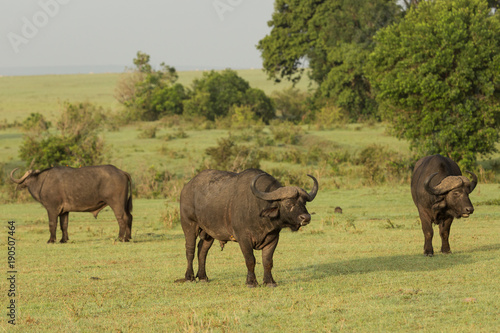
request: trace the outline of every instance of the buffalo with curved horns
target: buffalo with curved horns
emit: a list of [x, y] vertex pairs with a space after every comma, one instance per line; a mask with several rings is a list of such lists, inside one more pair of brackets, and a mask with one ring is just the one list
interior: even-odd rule
[[13, 176], [18, 167], [11, 172], [10, 177], [13, 182], [18, 184], [18, 189], [27, 188], [33, 198], [39, 202], [46, 208], [49, 219], [50, 238], [47, 243], [54, 243], [56, 239], [57, 222], [59, 218], [62, 235], [61, 243], [66, 243], [68, 239], [68, 224], [69, 212], [91, 212], [95, 218], [102, 209], [109, 205], [114, 212], [120, 227], [119, 239], [128, 242], [131, 238], [132, 216], [132, 206], [131, 175], [111, 165], [91, 166], [79, 168], [63, 167], [54, 167], [43, 170], [32, 170], [33, 161], [27, 172], [19, 179], [15, 179]]
[[449, 242], [449, 236], [450, 228], [454, 218], [468, 217], [475, 211], [468, 195], [473, 191], [477, 184], [477, 177], [474, 173], [467, 171], [473, 179], [471, 180], [463, 176], [457, 164], [449, 158], [439, 155], [428, 156], [421, 159], [416, 163], [411, 182], [411, 192], [413, 200], [418, 210], [425, 239], [424, 252], [425, 256], [433, 256], [434, 253], [432, 244], [433, 232], [432, 223], [438, 224], [442, 243], [441, 252], [446, 253], [451, 253]]
[[[264, 273], [263, 283], [268, 286], [276, 286], [271, 271], [273, 264], [273, 254], [277, 246], [281, 229], [287, 227], [294, 231], [310, 223], [311, 217], [306, 208], [306, 203], [314, 200], [318, 190], [318, 181], [311, 175], [315, 185], [309, 194], [301, 188], [291, 186], [283, 187], [273, 176], [256, 169], [249, 169], [239, 173], [211, 170], [203, 171], [186, 184], [181, 192], [180, 203], [181, 224], [185, 235], [187, 264], [185, 278], [177, 281], [195, 281], [196, 277], [201, 281], [208, 281], [205, 267], [207, 254], [215, 239], [221, 241], [221, 248], [228, 241], [238, 242], [246, 262], [247, 272], [246, 284], [251, 287], [258, 285], [254, 271], [256, 263], [253, 250], [262, 250]], [[193, 263], [195, 254], [196, 240], [199, 235], [200, 239], [198, 246], [198, 274], [194, 276]]]

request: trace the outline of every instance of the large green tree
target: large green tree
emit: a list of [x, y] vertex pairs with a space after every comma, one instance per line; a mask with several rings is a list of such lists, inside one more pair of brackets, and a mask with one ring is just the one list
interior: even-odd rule
[[449, 157], [467, 167], [473, 166], [479, 154], [495, 152], [495, 143], [499, 140], [500, 118], [500, 16], [489, 9], [487, 0], [436, 0], [419, 2], [418, 6], [412, 8], [402, 21], [379, 31], [376, 37], [377, 45], [371, 56], [372, 71], [369, 79], [376, 90], [381, 112], [392, 125], [393, 132], [397, 137], [409, 140], [413, 149], [420, 155], [440, 153]]
[[266, 122], [275, 117], [275, 109], [271, 99], [261, 90], [256, 88], [251, 88], [249, 83], [238, 75], [236, 71], [229, 69], [220, 72], [212, 71], [203, 73], [202, 78], [194, 80], [191, 91], [189, 95], [189, 99], [184, 102], [185, 115], [196, 115], [203, 116], [210, 120], [213, 120], [218, 117], [226, 117], [233, 106], [241, 106], [246, 105], [250, 107], [256, 116]]
[[370, 95], [370, 85], [365, 75], [365, 65], [368, 54], [373, 50], [373, 36], [377, 30], [393, 22], [401, 14], [401, 9], [397, 4], [397, 0], [375, 0], [371, 1], [359, 0], [276, 0], [272, 19], [268, 24], [273, 30], [259, 42], [257, 47], [262, 53], [264, 69], [270, 77], [278, 81], [286, 79], [296, 83], [304, 73], [305, 66], [309, 68], [309, 77], [318, 84], [317, 99], [333, 99], [336, 105], [345, 109], [353, 120], [371, 115], [375, 110], [375, 104]]
[[160, 69], [154, 69], [150, 63], [150, 55], [139, 51], [133, 61], [135, 67], [124, 74], [117, 87], [116, 97], [119, 102], [126, 106], [132, 118], [149, 121], [156, 120], [167, 115], [178, 114], [182, 114], [183, 110], [183, 100], [188, 97], [183, 85], [176, 83], [178, 75], [174, 67], [169, 66], [164, 63], [160, 63]]

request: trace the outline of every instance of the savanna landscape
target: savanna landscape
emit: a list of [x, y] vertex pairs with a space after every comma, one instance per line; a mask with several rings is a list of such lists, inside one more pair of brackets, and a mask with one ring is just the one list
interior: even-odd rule
[[[116, 120], [121, 107], [115, 98], [116, 88], [122, 74], [71, 75], [0, 78], [0, 157], [2, 170], [1, 203], [3, 229], [4, 270], [7, 274], [9, 221], [15, 221], [15, 252], [17, 321], [15, 327], [7, 323], [9, 280], [1, 283], [3, 315], [0, 326], [3, 331], [37, 332], [54, 330], [76, 332], [101, 331], [230, 332], [407, 331], [494, 332], [500, 324], [500, 267], [500, 225], [498, 167], [500, 156], [496, 154], [479, 158], [477, 171], [479, 183], [470, 197], [476, 211], [467, 219], [454, 220], [450, 238], [452, 254], [436, 253], [433, 258], [423, 256], [423, 236], [418, 215], [410, 194], [411, 171], [416, 161], [407, 142], [390, 137], [385, 123], [377, 121], [320, 123], [262, 122], [235, 118], [207, 121], [199, 118], [165, 117], [155, 121], [132, 121], [125, 123]], [[260, 167], [287, 185], [298, 185], [309, 191], [312, 185], [307, 173], [319, 180], [319, 194], [307, 207], [312, 216], [311, 223], [297, 232], [283, 230], [274, 258], [273, 274], [278, 286], [249, 288], [245, 285], [246, 265], [237, 243], [228, 243], [222, 252], [215, 243], [208, 255], [207, 268], [209, 283], [173, 283], [185, 273], [184, 237], [179, 220], [179, 194], [184, 184], [201, 170], [210, 167], [244, 169], [247, 165]], [[107, 207], [95, 220], [90, 213], [69, 213], [69, 243], [46, 244], [49, 237], [47, 214], [43, 207], [9, 181], [9, 173], [18, 166], [24, 173], [30, 161], [23, 161], [18, 154], [26, 132], [21, 123], [32, 113], [39, 113], [55, 124], [68, 103], [90, 102], [100, 106], [107, 117], [99, 134], [106, 146], [102, 162], [112, 164], [132, 174], [134, 199], [132, 239], [129, 243], [118, 242], [118, 226], [112, 211]], [[237, 74], [269, 95], [287, 89], [288, 83], [274, 84], [259, 70], [242, 70]], [[179, 72], [179, 81], [187, 86], [203, 72]], [[257, 281], [262, 284], [262, 261], [257, 250]], [[297, 89], [305, 92], [311, 86], [302, 80]], [[434, 247], [440, 248], [440, 239], [436, 232]], [[342, 207], [342, 214], [335, 213], [335, 207]]]
[[[140, 51], [123, 73], [22, 76], [0, 76], [0, 199], [4, 277], [0, 286], [2, 314], [1, 332], [397, 332], [499, 332], [500, 322], [500, 18], [497, 0], [307, 1], [276, 0], [268, 32], [254, 47], [261, 53], [262, 69], [179, 71], [167, 64], [153, 65], [149, 54]], [[48, 214], [55, 218], [22, 187], [52, 170], [111, 164], [131, 175], [117, 172], [125, 184], [119, 191], [129, 210], [128, 191], [133, 201], [131, 235], [124, 232], [125, 220], [105, 205], [112, 192], [98, 177], [51, 178], [56, 189], [46, 197], [76, 202], [85, 213], [69, 212], [69, 240], [58, 227], [56, 241], [49, 233]], [[251, 168], [262, 169], [285, 186], [301, 187], [275, 200], [267, 192], [277, 183], [258, 175], [241, 196], [215, 187], [216, 177], [189, 186], [180, 199], [183, 187], [199, 173], [211, 169], [238, 172]], [[133, 26], [142, 42], [147, 35], [154, 44], [162, 44], [163, 56], [175, 49], [205, 55], [209, 49], [183, 37], [178, 47], [161, 29], [153, 28], [152, 11], [148, 6], [147, 24]], [[186, 268], [185, 230], [209, 242], [223, 234], [208, 253], [205, 278], [202, 267], [197, 280]], [[201, 227], [199, 215], [219, 216], [221, 208], [237, 212], [247, 228], [224, 227]], [[15, 52], [42, 44], [42, 35], [35, 41], [9, 33]], [[446, 164], [430, 163], [411, 180], [423, 157], [437, 154], [447, 157]], [[43, 3], [32, 22], [23, 16], [24, 25], [49, 24], [49, 13]], [[248, 243], [260, 244], [267, 256], [255, 250], [257, 283], [252, 275]], [[233, 7], [215, 1], [216, 10], [245, 12], [241, 1], [228, 1]], [[277, 229], [268, 225], [286, 222], [297, 231], [284, 228], [273, 258]], [[440, 239], [453, 216], [449, 249]], [[443, 221], [434, 227], [433, 251], [429, 243], [430, 221]], [[144, 28], [151, 26], [162, 38], [152, 38]], [[197, 22], [220, 42], [224, 37]], [[230, 231], [248, 246], [242, 251]], [[53, 204], [66, 219], [68, 208]], [[31, 194], [40, 199], [43, 185]], [[80, 187], [69, 195], [64, 186]], [[50, 3], [59, 11], [61, 1]], [[216, 46], [218, 52], [234, 51]], [[266, 236], [255, 241], [260, 230]], [[192, 199], [190, 211], [183, 207]], [[239, 198], [242, 207], [233, 208]]]

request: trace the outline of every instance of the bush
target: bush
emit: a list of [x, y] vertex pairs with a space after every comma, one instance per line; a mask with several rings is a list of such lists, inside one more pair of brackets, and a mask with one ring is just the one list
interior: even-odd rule
[[162, 63], [159, 70], [156, 70], [149, 64], [150, 56], [139, 51], [134, 61], [136, 68], [124, 74], [118, 83], [115, 95], [116, 99], [127, 108], [129, 119], [136, 120], [152, 121], [157, 120], [164, 116], [183, 113], [183, 101], [188, 97], [184, 87], [175, 81], [179, 78], [175, 69]]
[[267, 122], [274, 117], [274, 107], [271, 100], [266, 96], [264, 92], [258, 89], [251, 88], [248, 82], [238, 76], [236, 72], [229, 69], [220, 72], [212, 71], [204, 73], [201, 79], [194, 80], [193, 85], [193, 91], [188, 95], [189, 99], [184, 102], [184, 113], [189, 116], [202, 116], [209, 120], [213, 121], [217, 118], [223, 118], [227, 116], [232, 107], [239, 106], [248, 105], [257, 118], [260, 118]]
[[309, 108], [307, 102], [309, 94], [303, 92], [295, 88], [291, 87], [281, 91], [276, 91], [271, 95], [276, 106], [277, 115], [284, 120], [289, 121], [296, 123], [303, 121], [306, 116], [309, 112]]
[[295, 145], [299, 144], [300, 141], [303, 134], [303, 129], [299, 126], [297, 126], [292, 123], [279, 121], [275, 121], [271, 123], [270, 129], [274, 137], [274, 140], [280, 142], [287, 144]]
[[172, 175], [168, 171], [164, 170], [158, 170], [155, 166], [151, 166], [147, 168], [144, 168], [140, 171], [134, 173], [135, 193], [134, 195], [141, 198], [154, 199], [158, 198], [162, 198], [166, 196], [165, 192], [165, 184], [172, 179]]
[[47, 131], [41, 134], [34, 128], [24, 136], [20, 149], [20, 158], [28, 164], [35, 158], [37, 168], [44, 168], [56, 165], [67, 165], [78, 166], [99, 164], [103, 161], [105, 150], [104, 139], [98, 135], [104, 119], [102, 108], [98, 107], [86, 102], [77, 104], [65, 103], [65, 108], [57, 125], [59, 132], [53, 135]]
[[410, 179], [413, 168], [412, 161], [415, 159], [406, 159], [399, 154], [383, 146], [375, 144], [373, 144], [364, 148], [359, 154], [356, 161], [357, 164], [363, 166], [363, 176], [369, 184], [379, 184], [387, 181], [392, 182], [403, 182]]
[[213, 169], [230, 171], [235, 172], [240, 172], [249, 168], [260, 168], [260, 151], [254, 147], [242, 146], [236, 145], [232, 138], [222, 138], [217, 141], [218, 146], [207, 148], [206, 150], [206, 154], [209, 159], [205, 160], [199, 171], [206, 169]]
[[178, 225], [180, 225], [180, 211], [178, 207], [170, 207], [167, 203], [165, 210], [162, 212], [161, 217], [161, 222], [163, 226], [166, 230], [172, 229], [174, 227]]
[[140, 139], [147, 139], [156, 138], [157, 127], [155, 126], [149, 126], [145, 128], [136, 136]]
[[320, 108], [315, 114], [315, 125], [318, 130], [326, 130], [345, 126], [348, 122], [349, 118], [342, 109], [336, 106], [332, 102], [328, 102]]
[[262, 128], [264, 125], [260, 119], [257, 116], [250, 106], [246, 105], [242, 106], [233, 106], [230, 111], [231, 123], [231, 127], [237, 129], [242, 129], [252, 127], [257, 127]]
[[31, 113], [30, 116], [25, 119], [22, 124], [23, 130], [27, 131], [31, 131], [36, 133], [40, 133], [46, 131], [50, 128], [51, 124], [50, 122], [46, 121], [43, 115], [39, 113]]

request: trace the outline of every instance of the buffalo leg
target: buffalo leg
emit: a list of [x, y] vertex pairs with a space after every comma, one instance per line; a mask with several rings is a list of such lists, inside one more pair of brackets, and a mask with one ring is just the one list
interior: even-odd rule
[[55, 243], [56, 241], [56, 233], [58, 217], [57, 213], [49, 212], [48, 213], [49, 221], [49, 225], [50, 237], [47, 243]]
[[253, 248], [251, 244], [248, 244], [241, 242], [239, 244], [245, 260], [247, 268], [247, 276], [246, 283], [248, 287], [254, 287], [258, 285], [255, 274], [255, 268], [256, 262], [255, 257], [253, 253]]
[[68, 227], [69, 213], [63, 213], [63, 214], [59, 216], [60, 223], [60, 227], [62, 232], [62, 237], [60, 241], [60, 243], [65, 243], [69, 240], [68, 233]]
[[427, 256], [432, 257], [434, 253], [432, 244], [433, 234], [433, 229], [431, 220], [427, 216], [423, 216], [420, 213], [420, 217], [422, 225], [422, 230], [424, 234], [425, 241], [424, 246], [424, 255]]
[[200, 240], [198, 244], [198, 271], [197, 276], [201, 282], [202, 281], [208, 282], [208, 278], [206, 274], [206, 260], [208, 252], [212, 245], [214, 241], [215, 240], [211, 237], [207, 235], [204, 239], [200, 239]]
[[264, 270], [264, 274], [263, 283], [269, 287], [276, 287], [277, 285], [272, 276], [271, 271], [273, 267], [273, 255], [278, 243], [279, 238], [277, 236], [275, 240], [276, 241], [274, 241], [262, 249], [262, 257]]
[[131, 234], [132, 224], [133, 218], [132, 214], [129, 213], [131, 212], [126, 212], [127, 222], [127, 227], [125, 237], [129, 239], [132, 239]]
[[181, 223], [185, 236], [185, 243], [187, 263], [187, 267], [185, 275], [185, 281], [195, 281], [195, 277], [193, 267], [194, 256], [195, 256], [196, 239], [198, 235], [198, 229], [197, 224], [189, 220], [187, 221], [183, 221], [183, 217], [181, 214]]
[[123, 210], [125, 209], [121, 208], [114, 207], [110, 205], [110, 206], [114, 212], [119, 225], [119, 240], [121, 241], [128, 242], [130, 239], [130, 231], [131, 233], [128, 223], [128, 214]]
[[453, 222], [453, 218], [449, 218], [439, 224], [439, 230], [442, 241], [442, 245], [441, 250], [442, 253], [451, 253], [451, 251], [449, 243], [449, 234], [452, 222]]

